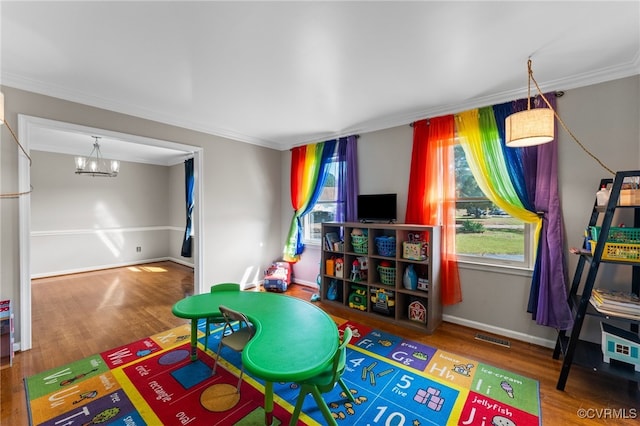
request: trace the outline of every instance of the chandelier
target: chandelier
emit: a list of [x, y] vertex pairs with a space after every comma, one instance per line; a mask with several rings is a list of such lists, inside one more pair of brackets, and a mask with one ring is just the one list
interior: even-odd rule
[[79, 156], [75, 157], [76, 169], [75, 173], [82, 175], [108, 177], [115, 177], [118, 175], [120, 163], [116, 160], [105, 160], [100, 151], [99, 141], [100, 137], [96, 136], [92, 136], [95, 140], [93, 144], [93, 148], [88, 157]]

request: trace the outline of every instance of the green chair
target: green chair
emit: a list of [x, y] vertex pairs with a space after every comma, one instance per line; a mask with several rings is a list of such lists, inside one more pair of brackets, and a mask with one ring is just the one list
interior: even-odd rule
[[[208, 338], [210, 333], [211, 325], [218, 323], [221, 324], [225, 322], [224, 316], [220, 313], [206, 319], [205, 334], [204, 347], [206, 351], [208, 343]], [[210, 292], [213, 293], [221, 291], [240, 291], [240, 284], [234, 283], [221, 283], [211, 286]]]
[[307, 394], [311, 393], [327, 422], [327, 424], [337, 426], [337, 422], [333, 417], [322, 395], [330, 391], [335, 387], [336, 383], [339, 384], [351, 402], [355, 402], [355, 398], [341, 378], [346, 366], [346, 347], [352, 337], [352, 330], [349, 328], [345, 328], [343, 335], [342, 341], [335, 353], [332, 364], [324, 371], [317, 375], [305, 381], [297, 383], [301, 388], [289, 425], [292, 426], [296, 425], [304, 401]]
[[[216, 360], [211, 374], [214, 375], [218, 364], [222, 347], [225, 346], [237, 352], [241, 353], [246, 345], [255, 333], [255, 329], [244, 314], [221, 305], [219, 309], [224, 318], [225, 322], [217, 352]], [[244, 367], [241, 363], [241, 370], [237, 387], [237, 392], [239, 392], [242, 380]], [[233, 327], [237, 322], [237, 328]]]

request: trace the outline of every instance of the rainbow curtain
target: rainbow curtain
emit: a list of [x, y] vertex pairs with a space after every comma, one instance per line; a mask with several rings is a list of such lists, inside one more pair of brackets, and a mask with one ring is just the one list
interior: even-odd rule
[[[537, 324], [565, 330], [573, 326], [573, 317], [567, 301], [567, 290], [562, 219], [557, 176], [557, 140], [542, 145], [522, 148], [508, 148], [504, 142], [504, 121], [507, 116], [528, 107], [526, 98], [515, 101], [468, 111], [456, 115], [456, 128], [460, 144], [463, 148], [470, 168], [479, 186], [489, 199], [510, 215], [525, 222], [535, 224], [535, 262], [527, 310]], [[556, 104], [554, 94], [544, 94], [554, 109]], [[540, 99], [536, 98], [532, 104], [541, 107]]]
[[534, 212], [527, 209], [518, 193], [513, 185], [502, 146], [502, 141], [492, 106], [463, 112], [456, 115], [456, 125], [459, 141], [465, 153], [470, 168], [480, 188], [487, 197], [499, 207], [511, 216], [528, 223], [536, 223], [536, 247], [542, 224], [542, 219]]
[[301, 218], [313, 208], [323, 188], [327, 173], [328, 166], [334, 157], [338, 141], [333, 140], [292, 148], [290, 186], [291, 184], [291, 201], [294, 212], [283, 253], [284, 260], [290, 262], [297, 262], [304, 249]]
[[453, 114], [428, 120], [423, 120], [413, 123], [414, 133], [406, 216], [404, 222], [409, 223], [441, 226], [441, 300], [443, 305], [451, 305], [462, 301], [462, 297], [455, 248], [456, 229], [455, 224], [455, 176], [449, 170], [454, 161], [453, 147], [455, 143], [454, 119]]

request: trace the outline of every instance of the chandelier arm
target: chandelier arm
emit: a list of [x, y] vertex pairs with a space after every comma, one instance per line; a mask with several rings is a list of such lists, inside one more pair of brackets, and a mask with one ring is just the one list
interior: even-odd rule
[[572, 138], [584, 152], [597, 162], [603, 168], [613, 175], [617, 174], [613, 170], [608, 167], [599, 159], [583, 145], [568, 127], [560, 117], [550, 103], [546, 97], [540, 89], [537, 82], [534, 77], [531, 67], [531, 60], [529, 60], [529, 74], [530, 78], [534, 83], [539, 94], [549, 108], [553, 113], [555, 117], [564, 129]]

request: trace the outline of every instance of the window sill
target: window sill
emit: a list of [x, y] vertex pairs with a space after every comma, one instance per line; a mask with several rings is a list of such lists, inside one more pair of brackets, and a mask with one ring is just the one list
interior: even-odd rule
[[473, 262], [462, 260], [458, 260], [458, 264], [461, 269], [474, 270], [498, 273], [503, 274], [522, 276], [531, 277], [533, 273], [533, 269], [525, 267], [506, 265], [492, 264], [477, 262]]

